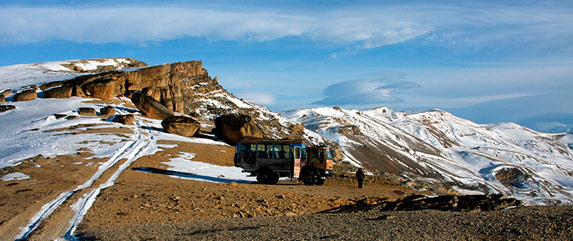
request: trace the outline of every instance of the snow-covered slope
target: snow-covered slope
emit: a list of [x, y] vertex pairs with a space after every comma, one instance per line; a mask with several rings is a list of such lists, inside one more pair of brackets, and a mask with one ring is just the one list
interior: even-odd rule
[[[174, 148], [157, 143], [162, 140], [173, 140], [198, 144], [228, 146], [224, 142], [203, 138], [186, 138], [161, 131], [161, 121], [147, 118], [141, 115], [138, 110], [130, 106], [130, 100], [123, 97], [113, 100], [110, 104], [98, 100], [76, 97], [61, 99], [39, 98], [28, 101], [13, 101], [10, 93], [7, 104], [15, 106], [15, 109], [0, 113], [0, 176], [3, 182], [31, 179], [36, 183], [42, 183], [42, 179], [30, 173], [15, 172], [11, 171], [14, 167], [28, 165], [22, 163], [33, 163], [33, 169], [46, 168], [33, 160], [50, 157], [54, 163], [49, 163], [62, 168], [63, 173], [66, 167], [53, 157], [70, 156], [74, 157], [86, 152], [88, 164], [80, 162], [73, 163], [71, 169], [75, 166], [88, 166], [97, 167], [94, 172], [86, 176], [87, 180], [74, 188], [58, 193], [57, 197], [43, 204], [39, 210], [29, 210], [36, 212], [20, 229], [15, 237], [4, 237], [18, 240], [27, 238], [58, 209], [71, 208], [72, 218], [61, 221], [70, 224], [63, 239], [75, 241], [74, 231], [94, 202], [101, 190], [113, 185], [120, 174], [129, 168], [140, 157], [152, 154], [164, 148]], [[68, 62], [58, 62], [0, 67], [0, 90], [11, 88], [16, 91], [26, 86], [73, 78], [81, 73], [59, 69], [55, 66]], [[180, 173], [192, 172], [193, 174], [175, 177], [217, 182], [251, 182], [255, 179], [242, 172], [240, 168], [214, 165], [201, 162], [193, 161], [194, 153], [183, 153], [178, 158], [172, 158], [170, 162], [163, 163], [170, 170]], [[118, 115], [134, 114], [134, 125], [125, 125], [113, 122], [100, 116], [79, 116], [79, 108], [93, 108], [97, 110], [111, 105]], [[62, 174], [76, 177], [72, 172]], [[73, 196], [82, 195], [78, 199]], [[84, 63], [90, 61], [78, 61]]]
[[547, 203], [558, 202], [571, 203], [573, 199], [573, 134], [550, 134], [540, 133], [512, 123], [480, 125], [443, 111], [437, 110], [415, 113], [396, 112], [388, 108], [381, 108], [365, 110], [348, 110], [336, 108], [320, 108], [290, 111], [281, 113], [286, 117], [303, 122], [309, 128], [340, 144], [345, 151], [347, 160], [364, 165], [371, 168], [393, 173], [414, 179], [444, 183], [463, 192], [481, 191], [491, 193], [501, 193], [522, 199], [530, 203]]
[[99, 59], [73, 60], [25, 64], [21, 64], [5, 66], [0, 67], [0, 90], [7, 89], [18, 89], [24, 86], [32, 85], [69, 79], [87, 72], [96, 72], [99, 70], [113, 70], [145, 65], [145, 63], [133, 59], [125, 58], [103, 58]]

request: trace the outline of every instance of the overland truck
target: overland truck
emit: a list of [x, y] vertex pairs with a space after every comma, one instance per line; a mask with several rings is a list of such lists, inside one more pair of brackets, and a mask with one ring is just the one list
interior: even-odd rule
[[269, 184], [276, 184], [280, 177], [298, 178], [302, 180], [305, 185], [322, 185], [327, 177], [332, 175], [333, 167], [333, 158], [331, 150], [325, 146], [312, 146], [303, 140], [268, 140], [244, 140], [238, 143], [234, 161], [235, 166], [243, 168], [243, 172], [249, 172], [252, 176], [256, 176], [258, 183]]

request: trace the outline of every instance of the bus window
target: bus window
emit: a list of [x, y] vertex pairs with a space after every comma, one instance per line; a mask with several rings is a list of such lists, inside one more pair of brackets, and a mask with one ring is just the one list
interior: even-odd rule
[[265, 146], [264, 144], [261, 144], [257, 145], [257, 158], [268, 158], [268, 155], [266, 151]]
[[289, 145], [285, 145], [275, 144], [273, 148], [274, 152], [274, 158], [277, 159], [286, 159], [290, 158], [290, 147]]
[[298, 146], [294, 147], [294, 158], [299, 159], [301, 158], [300, 153], [301, 155], [300, 149], [302, 149]]
[[266, 144], [267, 157], [265, 158], [273, 158], [273, 144]]
[[255, 151], [256, 146], [255, 144], [251, 144], [243, 143], [245, 144], [240, 144], [240, 151], [243, 152]]
[[288, 145], [282, 145], [282, 151], [284, 152], [285, 158], [289, 158], [291, 157], [290, 154], [290, 146]]
[[275, 144], [273, 147], [274, 157], [276, 159], [281, 159], [285, 157], [281, 157], [280, 153], [281, 147], [279, 144]]

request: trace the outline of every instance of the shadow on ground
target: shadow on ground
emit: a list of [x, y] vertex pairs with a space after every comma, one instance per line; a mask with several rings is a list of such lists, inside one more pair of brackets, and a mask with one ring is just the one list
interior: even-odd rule
[[204, 181], [223, 183], [228, 183], [232, 182], [241, 183], [253, 183], [250, 181], [241, 180], [235, 179], [231, 179], [220, 177], [212, 177], [203, 175], [181, 172], [177, 171], [173, 171], [161, 169], [148, 167], [134, 167], [133, 170], [156, 174], [161, 174], [183, 178], [192, 179], [196, 179]]

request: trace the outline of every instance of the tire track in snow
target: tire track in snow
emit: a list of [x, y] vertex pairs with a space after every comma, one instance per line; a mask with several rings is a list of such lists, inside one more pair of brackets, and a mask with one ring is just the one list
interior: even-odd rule
[[128, 160], [122, 164], [116, 172], [104, 183], [79, 199], [76, 203], [71, 206], [76, 213], [72, 219], [70, 219], [70, 225], [63, 239], [66, 240], [78, 240], [73, 235], [78, 225], [83, 219], [88, 210], [89, 210], [102, 190], [113, 185], [115, 181], [123, 171], [124, 171], [134, 162], [145, 153], [151, 145], [155, 142], [153, 136], [149, 135], [148, 131], [144, 134], [139, 133], [135, 148], [132, 148], [128, 151], [126, 156]]
[[72, 209], [76, 212], [74, 216], [70, 221], [71, 226], [66, 233], [64, 238], [75, 239], [72, 235], [77, 225], [81, 220], [101, 190], [112, 185], [114, 180], [134, 161], [150, 146], [150, 142], [153, 138], [148, 136], [150, 131], [141, 132], [139, 127], [140, 122], [137, 121], [135, 129], [136, 140], [128, 142], [115, 152], [111, 158], [99, 167], [97, 172], [84, 183], [73, 190], [62, 193], [55, 199], [44, 205], [38, 213], [32, 217], [26, 226], [22, 227], [20, 233], [13, 239], [18, 240], [22, 240], [26, 239], [38, 228], [42, 221], [47, 218], [70, 197], [75, 193], [92, 186], [94, 182], [98, 179], [108, 170], [114, 166], [122, 159], [127, 158], [128, 160], [120, 166], [118, 170], [103, 184], [100, 187], [93, 190], [83, 197], [78, 200], [76, 204], [72, 205]]

